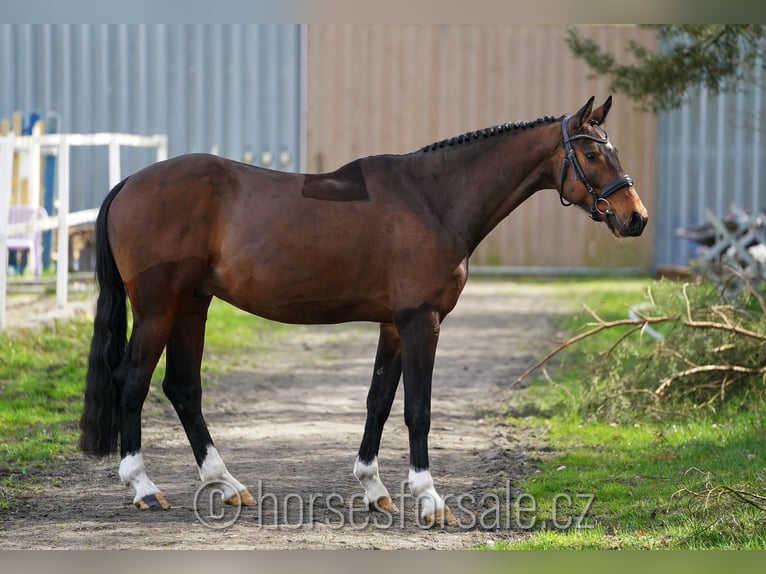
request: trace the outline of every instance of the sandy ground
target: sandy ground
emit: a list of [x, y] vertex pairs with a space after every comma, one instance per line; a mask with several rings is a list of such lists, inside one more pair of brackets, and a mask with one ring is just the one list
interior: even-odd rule
[[[435, 371], [430, 441], [432, 470], [438, 491], [446, 497], [460, 524], [450, 529], [425, 529], [418, 523], [416, 509], [406, 487], [408, 453], [401, 386], [384, 434], [380, 456], [381, 476], [402, 511], [393, 515], [366, 512], [352, 468], [365, 419], [365, 400], [377, 339], [377, 325], [358, 323], [334, 326], [300, 327], [254, 359], [255, 366], [244, 372], [233, 372], [204, 391], [204, 409], [216, 444], [230, 471], [261, 501], [261, 508], [221, 507], [214, 488], [199, 489], [200, 485], [190, 448], [174, 412], [159, 390], [153, 389], [144, 412], [144, 452], [148, 473], [173, 505], [169, 511], [141, 512], [132, 507], [132, 493], [118, 483], [118, 458], [94, 459], [78, 455], [51, 466], [46, 476], [36, 477], [38, 486], [0, 513], [0, 548], [115, 549], [160, 548], [231, 549], [338, 548], [422, 549], [463, 548], [491, 540], [523, 536], [523, 531], [507, 510], [508, 498], [518, 494], [515, 484], [535, 469], [528, 453], [541, 445], [535, 430], [505, 424], [500, 416], [511, 381], [551, 346], [555, 317], [563, 308], [540, 287], [510, 282], [471, 279], [456, 309], [443, 324]], [[74, 306], [71, 312], [87, 311], [87, 302]], [[42, 302], [37, 301], [36, 315], [47, 313]], [[30, 301], [26, 312], [8, 311], [32, 317]]]

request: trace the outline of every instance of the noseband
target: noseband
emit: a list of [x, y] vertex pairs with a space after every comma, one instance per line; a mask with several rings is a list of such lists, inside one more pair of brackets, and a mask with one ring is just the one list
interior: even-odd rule
[[[632, 178], [626, 174], [608, 183], [598, 192], [594, 189], [577, 158], [571, 142], [577, 139], [588, 139], [603, 144], [608, 143], [608, 136], [600, 138], [587, 134], [578, 134], [571, 137], [568, 132], [568, 123], [571, 116], [565, 116], [562, 122], [563, 145], [565, 153], [562, 166], [559, 191], [561, 204], [568, 207], [573, 203], [564, 199], [564, 185], [568, 168], [571, 165], [579, 181], [583, 184], [593, 200], [591, 208], [591, 216], [595, 221], [599, 214], [607, 217], [614, 214], [607, 198], [621, 188], [631, 186], [633, 182]], [[606, 209], [602, 211], [598, 205], [602, 202], [606, 202]]]

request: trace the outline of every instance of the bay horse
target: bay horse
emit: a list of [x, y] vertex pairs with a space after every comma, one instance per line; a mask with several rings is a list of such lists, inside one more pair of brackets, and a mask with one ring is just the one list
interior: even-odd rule
[[[99, 291], [87, 372], [79, 447], [85, 453], [102, 456], [116, 452], [119, 438], [119, 479], [135, 491], [134, 504], [141, 509], [169, 509], [167, 500], [146, 473], [141, 450], [141, 412], [157, 362], [166, 348], [166, 373], [161, 387], [176, 410], [190, 443], [202, 481], [216, 480], [225, 484], [227, 503], [256, 505], [247, 488], [230, 474], [214, 445], [201, 410], [201, 367], [207, 311], [214, 296], [256, 315], [285, 323], [318, 324], [363, 321], [379, 323], [379, 340], [367, 402], [367, 417], [353, 472], [363, 487], [369, 510], [398, 511], [379, 476], [377, 456], [383, 430], [402, 374], [410, 451], [408, 484], [427, 524], [454, 524], [454, 518], [435, 488], [429, 468], [428, 442], [433, 364], [442, 321], [454, 307], [468, 278], [468, 258], [480, 242], [498, 223], [539, 189], [557, 189], [562, 205], [578, 205], [618, 236], [640, 236], [647, 222], [647, 212], [602, 126], [611, 106], [611, 96], [595, 110], [592, 96], [575, 114], [499, 125], [438, 142], [405, 155], [380, 155], [357, 159], [327, 175], [278, 172], [204, 154], [185, 155], [150, 165], [117, 184], [103, 201], [96, 223], [97, 279]], [[127, 298], [134, 325], [127, 344]]]

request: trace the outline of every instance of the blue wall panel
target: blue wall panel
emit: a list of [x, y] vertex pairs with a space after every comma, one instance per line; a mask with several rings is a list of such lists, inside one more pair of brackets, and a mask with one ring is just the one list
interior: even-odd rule
[[656, 186], [655, 243], [654, 258], [657, 265], [683, 265], [696, 255], [696, 246], [691, 242], [674, 236], [675, 229], [704, 221], [704, 211], [707, 207], [720, 217], [731, 212], [732, 203], [746, 210], [766, 209], [766, 83], [761, 65], [756, 65], [753, 76], [740, 84], [739, 89], [712, 97], [704, 88], [692, 94], [689, 102], [680, 109], [659, 114], [658, 122], [657, 163]]
[[[57, 132], [120, 132], [169, 135], [169, 156], [190, 152], [214, 152], [224, 156], [293, 171], [300, 169], [300, 118], [302, 102], [301, 67], [302, 50], [300, 26], [275, 24], [73, 24], [0, 24], [0, 118], [9, 118], [15, 112], [40, 113]], [[107, 149], [72, 149], [72, 210], [96, 207], [107, 192]], [[124, 149], [121, 159], [125, 176], [154, 160], [152, 151]]]

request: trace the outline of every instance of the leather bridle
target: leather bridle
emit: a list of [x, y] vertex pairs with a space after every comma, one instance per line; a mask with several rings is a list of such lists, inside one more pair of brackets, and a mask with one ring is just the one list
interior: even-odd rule
[[[588, 134], [577, 134], [571, 137], [568, 131], [568, 122], [572, 116], [564, 116], [562, 123], [563, 145], [565, 153], [562, 165], [559, 192], [561, 204], [568, 207], [573, 204], [564, 198], [564, 186], [568, 168], [571, 164], [577, 178], [584, 186], [593, 200], [591, 207], [591, 216], [594, 220], [598, 220], [598, 215], [602, 215], [608, 220], [609, 216], [614, 214], [607, 198], [620, 189], [634, 184], [632, 178], [626, 174], [614, 180], [603, 186], [600, 192], [596, 192], [589, 180], [577, 158], [571, 142], [577, 139], [588, 139], [603, 144], [608, 143], [608, 136], [605, 131], [605, 137], [601, 138]], [[599, 207], [602, 202], [606, 204], [604, 211]]]

